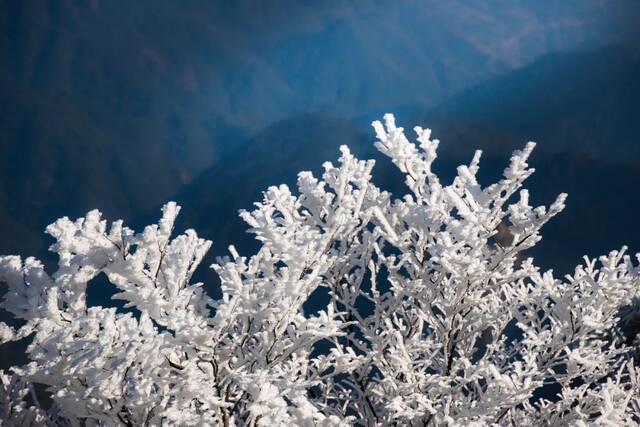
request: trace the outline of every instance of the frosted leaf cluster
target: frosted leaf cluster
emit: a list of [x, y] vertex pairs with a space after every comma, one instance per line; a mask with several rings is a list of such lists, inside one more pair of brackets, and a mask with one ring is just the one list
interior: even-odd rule
[[[322, 178], [300, 172], [295, 195], [287, 186], [270, 187], [254, 209], [240, 214], [262, 246], [254, 256], [241, 256], [234, 247], [212, 267], [220, 278], [223, 297], [215, 301], [191, 277], [211, 245], [190, 229], [174, 238], [174, 222], [181, 208], [174, 203], [165, 204], [160, 221], [137, 234], [119, 221], [108, 224], [96, 210], [75, 221], [63, 217], [46, 229], [56, 242], [50, 249], [59, 255], [58, 270], [49, 275], [37, 259], [0, 256], [0, 280], [9, 286], [1, 306], [21, 322], [19, 328], [0, 323], [0, 343], [28, 338], [29, 363], [0, 373], [0, 419], [3, 425], [135, 426], [142, 425], [219, 426], [458, 425], [637, 425], [640, 421], [640, 378], [634, 359], [638, 343], [621, 326], [635, 318], [640, 269], [623, 248], [595, 260], [586, 258], [570, 277], [556, 278], [551, 271], [541, 271], [524, 252], [541, 240], [540, 228], [564, 207], [562, 194], [548, 207], [532, 207], [523, 183], [533, 172], [526, 162], [535, 144], [514, 153], [501, 181], [483, 188], [477, 180], [481, 152], [477, 151], [468, 165], [459, 166], [453, 183], [445, 184], [432, 171], [438, 145], [427, 129], [415, 128], [418, 146], [408, 140], [389, 114], [384, 123], [374, 122], [378, 148], [402, 171], [410, 193], [396, 200], [370, 182], [374, 161], [359, 161], [343, 145], [338, 165], [325, 163]], [[98, 275], [105, 275], [128, 310], [87, 305], [87, 288]], [[325, 295], [327, 305], [312, 313], [304, 304], [314, 295]], [[44, 403], [33, 385], [43, 385], [49, 398]]]

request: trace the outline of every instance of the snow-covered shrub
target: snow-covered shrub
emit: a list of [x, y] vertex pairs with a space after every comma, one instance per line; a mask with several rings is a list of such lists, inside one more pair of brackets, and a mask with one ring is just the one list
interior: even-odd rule
[[[63, 217], [46, 229], [57, 241], [50, 249], [59, 255], [58, 270], [50, 276], [36, 258], [0, 257], [0, 279], [10, 287], [1, 306], [26, 323], [18, 329], [0, 324], [0, 343], [30, 337], [29, 363], [0, 374], [0, 414], [7, 425], [23, 423], [73, 425], [484, 425], [635, 424], [639, 422], [639, 381], [630, 340], [619, 331], [621, 308], [633, 306], [640, 281], [640, 269], [623, 250], [586, 262], [562, 280], [542, 271], [522, 253], [540, 241], [540, 228], [563, 208], [564, 194], [548, 207], [531, 207], [523, 183], [533, 171], [526, 162], [535, 144], [514, 153], [501, 181], [484, 188], [476, 181], [480, 152], [445, 186], [431, 170], [439, 141], [430, 139], [430, 131], [416, 127], [418, 146], [410, 142], [389, 114], [384, 125], [376, 121], [377, 147], [405, 174], [410, 193], [397, 201], [371, 184], [372, 161], [358, 161], [343, 145], [338, 166], [325, 162], [322, 180], [305, 171], [298, 175], [298, 196], [284, 186], [269, 188], [253, 211], [240, 213], [262, 245], [258, 253], [246, 258], [230, 247], [230, 255], [213, 266], [222, 284], [222, 299], [213, 301], [191, 277], [211, 244], [190, 230], [172, 239], [174, 221], [181, 208], [168, 202], [159, 223], [136, 233], [117, 221], [109, 226], [97, 210], [75, 221]], [[86, 284], [103, 273], [137, 315], [86, 304]], [[321, 287], [329, 291], [329, 306], [315, 313], [304, 313], [302, 306]], [[45, 384], [53, 405], [40, 405], [32, 384]], [[549, 401], [540, 396], [545, 387], [553, 387], [559, 394]], [[495, 238], [500, 228], [509, 238]]]

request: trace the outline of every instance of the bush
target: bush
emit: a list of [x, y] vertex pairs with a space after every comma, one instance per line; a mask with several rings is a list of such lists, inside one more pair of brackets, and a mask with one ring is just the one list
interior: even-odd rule
[[[638, 375], [633, 362], [634, 341], [620, 330], [622, 308], [633, 306], [640, 279], [640, 270], [621, 249], [595, 260], [588, 259], [564, 280], [542, 271], [523, 253], [540, 241], [540, 228], [563, 208], [564, 194], [547, 208], [530, 206], [522, 183], [534, 172], [526, 163], [534, 143], [514, 153], [501, 181], [484, 188], [475, 180], [481, 153], [477, 152], [468, 166], [459, 166], [453, 183], [445, 186], [431, 170], [438, 144], [426, 129], [415, 128], [419, 147], [408, 141], [389, 114], [384, 125], [376, 121], [377, 147], [404, 173], [410, 193], [397, 201], [370, 182], [373, 161], [358, 161], [344, 145], [338, 166], [325, 162], [321, 181], [308, 172], [299, 173], [297, 197], [286, 186], [270, 187], [253, 211], [240, 213], [262, 246], [248, 259], [233, 249], [213, 266], [222, 283], [222, 299], [213, 301], [191, 277], [212, 243], [199, 238], [193, 230], [171, 239], [179, 207], [173, 202], [164, 206], [162, 220], [137, 234], [116, 220], [109, 228], [97, 210], [73, 222], [63, 217], [46, 229], [57, 241], [50, 249], [59, 255], [58, 271], [49, 276], [37, 259], [8, 256], [0, 257], [0, 279], [10, 286], [1, 306], [26, 323], [20, 329], [0, 324], [1, 343], [31, 337], [28, 353], [31, 362], [1, 374], [0, 411], [5, 422], [75, 425], [458, 425], [635, 424], [639, 422]], [[86, 284], [102, 272], [118, 290], [117, 297], [140, 314], [87, 305]], [[316, 313], [304, 313], [303, 304], [316, 292], [328, 292], [328, 306]], [[40, 405], [32, 384], [44, 384], [54, 403], [48, 409]]]

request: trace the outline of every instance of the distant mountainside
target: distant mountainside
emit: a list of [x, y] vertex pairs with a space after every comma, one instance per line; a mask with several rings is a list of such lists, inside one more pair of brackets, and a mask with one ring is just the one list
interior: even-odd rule
[[592, 52], [584, 53], [561, 53], [547, 55], [531, 64], [468, 89], [429, 112], [422, 120], [431, 121], [441, 117], [460, 122], [482, 124], [512, 135], [537, 141], [545, 150], [581, 152], [591, 156], [625, 162], [640, 162], [640, 45], [615, 45]]
[[546, 5], [457, 0], [445, 3], [416, 1], [355, 3], [348, 1], [309, 4], [287, 0], [274, 4], [245, 0], [231, 3], [200, 0], [121, 2], [52, 0], [0, 2], [0, 235], [0, 253], [42, 253], [46, 246], [41, 234], [45, 225], [61, 215], [77, 216], [97, 206], [109, 217], [132, 218], [165, 201], [205, 169], [223, 158], [241, 141], [275, 121], [310, 111], [346, 117], [407, 104], [425, 110], [465, 87], [518, 66], [549, 50], [578, 48], [629, 36], [626, 15], [615, 16], [607, 3], [571, 1], [573, 8], [548, 1]]
[[[456, 0], [448, 2], [408, 0], [395, 2], [377, 1], [357, 4], [349, 1], [303, 3], [287, 0], [275, 4], [244, 0], [231, 3], [190, 0], [177, 3], [167, 0], [120, 3], [99, 1], [24, 0], [0, 4], [0, 79], [16, 87], [29, 88], [36, 96], [53, 95], [55, 100], [73, 103], [102, 128], [110, 127], [115, 136], [139, 143], [155, 140], [180, 139], [188, 166], [211, 159], [211, 152], [189, 157], [203, 135], [217, 134], [212, 123], [258, 131], [274, 121], [309, 111], [330, 111], [338, 115], [353, 116], [369, 110], [405, 105], [434, 106], [459, 90], [490, 77], [521, 66], [550, 51], [565, 51], [603, 45], [640, 31], [633, 28], [639, 7], [628, 1], [513, 2]], [[139, 128], [148, 122], [159, 135], [147, 134]]]
[[[3, 238], [0, 244], [0, 253], [43, 250], [41, 235], [45, 225], [61, 215], [80, 215], [92, 207], [99, 208], [110, 216], [132, 217], [164, 200], [188, 182], [204, 168], [214, 162], [215, 138], [211, 135], [198, 135], [203, 129], [195, 126], [184, 109], [178, 114], [178, 128], [184, 129], [184, 134], [172, 138], [167, 130], [157, 126], [155, 118], [144, 117], [116, 118], [120, 129], [112, 125], [114, 120], [96, 117], [71, 100], [51, 94], [44, 94], [26, 87], [15, 86], [0, 79], [0, 191], [0, 232]], [[201, 152], [202, 159], [190, 161], [185, 157], [192, 156]], [[187, 140], [201, 145], [200, 149], [188, 146]]]
[[[238, 154], [233, 154], [240, 143], [273, 123], [282, 121], [271, 129], [278, 138], [309, 139], [301, 129], [283, 129], [297, 120], [281, 121], [312, 111], [327, 116], [353, 117], [368, 111], [401, 111], [404, 105], [422, 113], [463, 89], [523, 65], [550, 51], [584, 50], [588, 46], [599, 46], [638, 33], [634, 19], [640, 7], [622, 0], [588, 1], [503, 2], [498, 0], [367, 2], [258, 2], [251, 0], [212, 2], [204, 0], [122, 2], [53, 0], [0, 2], [0, 235], [0, 253], [30, 253], [42, 255], [47, 245], [41, 234], [46, 225], [61, 215], [78, 216], [97, 206], [110, 218], [136, 218], [170, 198], [209, 167], [226, 168]], [[304, 153], [302, 149], [292, 159], [292, 174], [274, 177], [295, 177], [301, 158], [332, 159], [337, 151]], [[353, 136], [345, 125], [334, 134], [344, 132], [346, 143]], [[268, 150], [254, 155], [270, 158]]]

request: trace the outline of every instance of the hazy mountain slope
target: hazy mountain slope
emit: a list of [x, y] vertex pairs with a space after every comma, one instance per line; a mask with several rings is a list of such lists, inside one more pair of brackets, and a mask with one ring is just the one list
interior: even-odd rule
[[440, 117], [481, 124], [537, 141], [548, 150], [561, 150], [580, 151], [590, 155], [620, 161], [640, 161], [640, 65], [640, 48], [627, 45], [616, 45], [593, 52], [568, 54], [550, 54], [527, 66], [481, 84], [465, 91], [431, 111], [426, 117]]
[[367, 111], [386, 111], [400, 105], [411, 105], [423, 111], [464, 88], [529, 61], [550, 50], [583, 48], [629, 37], [636, 29], [630, 27], [635, 9], [618, 0], [615, 8], [610, 1], [530, 2], [502, 2], [495, 0], [438, 2], [434, 1], [301, 3], [288, 0], [276, 3], [248, 1], [213, 3], [205, 0], [120, 2], [55, 0], [0, 3], [0, 232], [3, 236], [0, 253], [41, 251], [46, 246], [41, 234], [44, 226], [62, 214], [76, 216], [98, 206], [110, 217], [133, 217], [166, 200], [205, 169], [226, 156], [239, 141], [281, 119], [314, 110], [329, 116], [351, 117]]
[[121, 121], [122, 129], [106, 126], [73, 101], [51, 94], [42, 94], [23, 86], [16, 86], [0, 81], [0, 97], [12, 101], [0, 103], [0, 199], [7, 201], [0, 204], [0, 230], [5, 238], [0, 245], [0, 253], [33, 250], [39, 239], [16, 239], [12, 233], [22, 230], [29, 235], [41, 235], [45, 225], [61, 215], [77, 215], [93, 207], [102, 208], [111, 215], [129, 217], [159, 203], [174, 193], [202, 168], [212, 163], [213, 139], [210, 135], [197, 135], [199, 129], [192, 130], [189, 119], [183, 122], [177, 117], [175, 126], [208, 145], [201, 150], [202, 158], [211, 157], [198, 168], [185, 159], [185, 147], [180, 145], [184, 137], [156, 127], [153, 119], [132, 117], [127, 121]]
[[[119, 168], [114, 163], [113, 149], [85, 118], [83, 113], [67, 103], [56, 102], [6, 85], [0, 85], [0, 96], [11, 96], [24, 102], [0, 103], [0, 205], [0, 222], [3, 238], [0, 244], [0, 253], [11, 253], [15, 251], [42, 249], [37, 246], [42, 236], [44, 213], [52, 218], [68, 210], [70, 214], [77, 213], [78, 204], [83, 206], [92, 203], [112, 213], [123, 210], [130, 215], [132, 204], [140, 206], [143, 201], [138, 204], [129, 200], [130, 195], [121, 190], [127, 186], [125, 177], [115, 172]], [[31, 120], [24, 116], [23, 111], [28, 111]]]
[[350, 117], [368, 111], [389, 111], [406, 104], [421, 112], [466, 87], [530, 61], [548, 51], [582, 48], [628, 38], [638, 30], [628, 26], [637, 11], [624, 1], [580, 1], [558, 2], [435, 1], [302, 3], [286, 0], [277, 4], [249, 1], [212, 3], [204, 0], [127, 2], [27, 0], [0, 3], [0, 234], [0, 252], [41, 252], [46, 246], [41, 233], [45, 225], [64, 213], [75, 217], [97, 206], [111, 217], [135, 217], [169, 198], [218, 159], [225, 159], [235, 144], [275, 121], [314, 110], [328, 116]]

